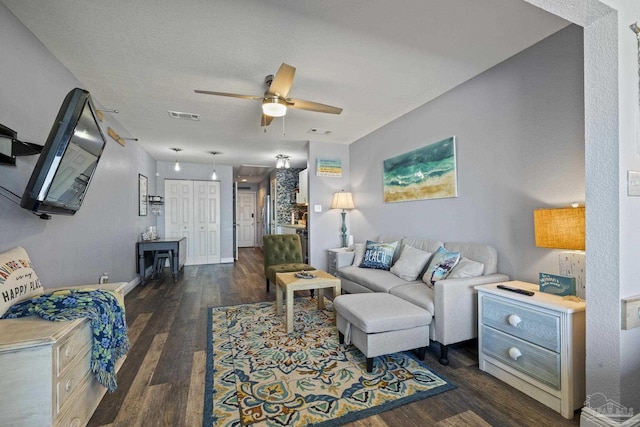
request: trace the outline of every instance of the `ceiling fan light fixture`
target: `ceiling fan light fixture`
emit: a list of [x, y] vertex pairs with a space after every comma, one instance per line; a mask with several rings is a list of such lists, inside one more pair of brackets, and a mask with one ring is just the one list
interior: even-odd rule
[[284, 102], [278, 98], [268, 98], [263, 101], [262, 108], [263, 113], [268, 116], [273, 117], [281, 117], [287, 114], [287, 108]]

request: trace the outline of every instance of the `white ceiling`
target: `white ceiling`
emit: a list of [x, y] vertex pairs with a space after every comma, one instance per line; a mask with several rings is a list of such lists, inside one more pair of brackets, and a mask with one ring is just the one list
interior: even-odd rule
[[[114, 118], [129, 132], [124, 137], [134, 137], [158, 161], [174, 161], [177, 155], [169, 147], [182, 147], [179, 157], [182, 162], [212, 163], [211, 151], [220, 151], [216, 164], [274, 166], [276, 153], [290, 154], [293, 168], [306, 166], [306, 141], [313, 140], [349, 144], [566, 26], [568, 22], [519, 0], [134, 0], [1, 0], [83, 84], [99, 107], [119, 109]], [[284, 120], [275, 118], [265, 134], [260, 124], [260, 102], [249, 100], [195, 94], [194, 89], [262, 95], [264, 76], [275, 73], [282, 62], [298, 68], [289, 96], [344, 108], [341, 116], [290, 109]], [[168, 110], [200, 114], [200, 121], [170, 119]], [[328, 135], [308, 134], [310, 128], [331, 130]]]

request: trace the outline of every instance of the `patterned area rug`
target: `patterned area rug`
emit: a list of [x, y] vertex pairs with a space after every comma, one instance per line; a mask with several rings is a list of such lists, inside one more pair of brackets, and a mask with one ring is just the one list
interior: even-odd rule
[[333, 305], [327, 300], [325, 311], [318, 311], [316, 301], [309, 298], [296, 298], [294, 308], [294, 334], [285, 334], [284, 316], [275, 316], [275, 302], [268, 302], [211, 308], [209, 314], [209, 334], [203, 426], [337, 426], [455, 388], [441, 377], [435, 374], [416, 358], [413, 352], [404, 352], [375, 358], [373, 372], [367, 374], [365, 357], [357, 348], [338, 344], [338, 332], [334, 324]]

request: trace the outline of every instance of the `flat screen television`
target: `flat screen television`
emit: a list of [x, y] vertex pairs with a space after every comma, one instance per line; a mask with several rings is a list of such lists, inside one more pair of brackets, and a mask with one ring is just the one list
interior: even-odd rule
[[80, 208], [106, 143], [106, 139], [98, 122], [96, 112], [90, 94], [85, 90], [76, 88], [68, 93], [62, 104], [21, 200], [21, 206], [48, 219], [48, 213], [55, 214], [74, 215]]

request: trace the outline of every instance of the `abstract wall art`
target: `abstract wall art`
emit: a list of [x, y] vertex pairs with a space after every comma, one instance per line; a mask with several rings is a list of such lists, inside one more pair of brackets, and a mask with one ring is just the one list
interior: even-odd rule
[[457, 197], [457, 182], [455, 136], [443, 140], [392, 158], [384, 160], [384, 201], [388, 203], [428, 199], [433, 199]]

